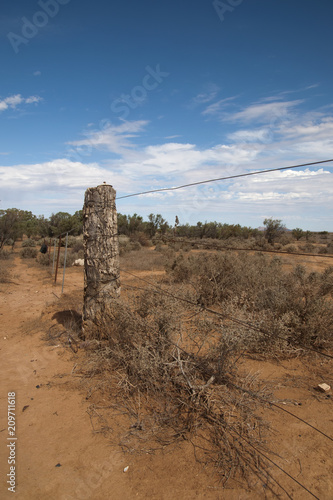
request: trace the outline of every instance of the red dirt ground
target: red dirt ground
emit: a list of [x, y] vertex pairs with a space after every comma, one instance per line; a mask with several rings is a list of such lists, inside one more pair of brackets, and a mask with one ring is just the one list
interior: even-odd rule
[[[75, 372], [75, 365], [80, 356], [64, 346], [51, 346], [43, 339], [46, 325], [50, 326], [50, 319], [54, 313], [62, 311], [61, 288], [61, 275], [58, 284], [54, 285], [47, 271], [21, 260], [16, 254], [11, 272], [13, 283], [0, 284], [0, 321], [1, 325], [0, 346], [1, 373], [0, 422], [0, 468], [1, 472], [0, 499], [12, 498], [7, 488], [8, 461], [7, 392], [16, 392], [16, 496], [19, 500], [124, 499], [152, 499], [156, 500], [191, 499], [224, 500], [273, 498], [255, 477], [249, 486], [231, 480], [223, 490], [212, 470], [205, 470], [195, 461], [191, 444], [185, 442], [178, 446], [153, 454], [125, 454], [116, 446], [111, 446], [110, 435], [94, 432], [88, 412], [91, 403], [84, 385]], [[279, 405], [320, 429], [329, 436], [333, 436], [332, 390], [328, 395], [317, 392], [314, 387], [323, 381], [333, 386], [332, 360], [314, 356], [311, 361], [296, 359], [279, 362], [242, 359], [241, 369], [246, 373], [257, 373], [274, 393], [274, 401], [279, 401]], [[272, 432], [268, 445], [277, 453], [269, 457], [321, 500], [333, 499], [333, 441], [282, 411], [265, 411], [265, 417], [272, 423]], [[292, 498], [301, 500], [314, 497], [272, 465], [271, 472]], [[71, 267], [66, 274], [65, 293], [68, 297], [81, 293], [83, 286], [83, 270]], [[281, 498], [288, 498], [287, 494], [281, 490]]]

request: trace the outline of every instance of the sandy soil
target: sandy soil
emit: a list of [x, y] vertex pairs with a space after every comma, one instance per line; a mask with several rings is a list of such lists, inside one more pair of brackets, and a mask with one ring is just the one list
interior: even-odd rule
[[[185, 442], [177, 447], [143, 455], [125, 454], [115, 445], [108, 434], [94, 432], [89, 412], [91, 403], [85, 386], [74, 371], [81, 353], [74, 354], [66, 345], [52, 346], [44, 339], [47, 328], [64, 314], [63, 297], [60, 301], [62, 276], [55, 286], [47, 271], [32, 265], [16, 256], [11, 271], [13, 282], [0, 285], [0, 358], [1, 362], [0, 385], [0, 468], [1, 472], [0, 499], [11, 498], [6, 481], [9, 470], [8, 458], [7, 393], [16, 393], [16, 497], [23, 500], [120, 499], [154, 499], [158, 500], [185, 499], [249, 499], [272, 498], [255, 477], [250, 486], [230, 481], [225, 490], [220, 487], [212, 470], [205, 470], [195, 461], [191, 445]], [[312, 361], [291, 360], [287, 362], [277, 363], [246, 359], [241, 360], [241, 370], [257, 374], [274, 393], [275, 400], [283, 407], [333, 437], [333, 410], [331, 394], [322, 394], [313, 389], [321, 381], [333, 385], [332, 360], [320, 358]], [[319, 499], [333, 499], [333, 441], [282, 411], [266, 411], [264, 416], [270, 420], [273, 430], [268, 444], [277, 453], [270, 458], [305, 486]], [[271, 472], [293, 499], [314, 498], [272, 464]], [[73, 268], [68, 270], [65, 285], [65, 295], [70, 297], [83, 291], [83, 269]], [[287, 494], [281, 490], [281, 498], [288, 498]]]

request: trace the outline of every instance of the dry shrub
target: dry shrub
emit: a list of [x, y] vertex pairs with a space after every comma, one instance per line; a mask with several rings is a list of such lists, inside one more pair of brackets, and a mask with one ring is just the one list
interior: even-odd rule
[[0, 251], [0, 260], [8, 260], [10, 258], [11, 254], [9, 251], [2, 249]]
[[22, 245], [20, 245], [24, 248], [25, 247], [34, 247], [36, 246], [36, 242], [33, 240], [29, 238], [27, 239], [22, 241]]
[[[102, 373], [108, 381], [108, 390], [112, 396], [114, 408], [128, 414], [131, 425], [119, 443], [126, 450], [151, 447], [156, 449], [156, 443], [160, 448], [185, 439], [193, 443], [198, 461], [213, 464], [225, 483], [231, 475], [248, 474], [249, 470], [255, 471], [262, 480], [266, 480], [265, 466], [258, 466], [258, 454], [252, 446], [263, 449], [262, 433], [266, 426], [256, 412], [267, 400], [267, 394], [258, 386], [254, 377], [238, 376], [234, 357], [238, 349], [237, 343], [230, 337], [226, 337], [219, 325], [205, 317], [188, 320], [191, 312], [186, 304], [186, 311], [179, 301], [167, 295], [147, 290], [141, 295], [135, 296], [128, 304], [119, 299], [111, 303], [108, 313], [99, 318], [98, 331], [92, 333], [100, 338], [100, 348], [90, 355], [83, 370], [88, 377]], [[186, 320], [186, 331], [182, 326]]]
[[[81, 236], [76, 237], [72, 235], [68, 235], [67, 242], [67, 246], [68, 248], [72, 248], [78, 245], [83, 248], [83, 237]], [[65, 246], [66, 244], [66, 236], [63, 236], [62, 241], [62, 246]]]
[[120, 235], [119, 238], [119, 252], [120, 256], [126, 255], [125, 254], [133, 251], [137, 251], [141, 249], [141, 245], [139, 241], [135, 240], [131, 241], [129, 237], [124, 235]]
[[160, 242], [158, 242], [155, 246], [155, 251], [160, 252], [162, 252], [164, 248], [164, 245]]
[[316, 253], [316, 247], [312, 243], [308, 242], [302, 247], [302, 252], [307, 253]]
[[10, 282], [10, 279], [8, 270], [1, 262], [0, 269], [0, 283], [6, 283]]
[[[252, 256], [248, 255], [236, 256], [233, 252], [216, 255], [197, 255], [186, 258], [182, 255], [176, 258], [168, 270], [174, 282], [188, 282], [196, 292], [196, 301], [205, 307], [219, 304], [221, 312], [250, 323], [256, 327], [252, 334], [248, 335], [249, 327], [245, 325], [237, 325], [237, 330], [244, 340], [246, 348], [262, 352], [267, 355], [275, 351], [289, 351], [302, 346], [322, 346], [332, 342], [333, 310], [332, 294], [333, 290], [333, 266], [322, 273], [309, 273], [301, 266], [297, 266], [292, 273], [287, 273], [282, 270], [281, 260], [277, 257], [272, 258], [259, 254]], [[235, 329], [231, 328], [230, 334], [235, 335]]]
[[153, 271], [160, 270], [164, 270], [166, 258], [164, 253], [157, 252], [144, 248], [137, 251], [129, 251], [124, 254], [120, 254], [120, 266], [125, 269], [132, 270]]
[[299, 248], [294, 244], [288, 244], [283, 247], [283, 251], [290, 253], [295, 253], [299, 252]]
[[23, 248], [20, 253], [20, 256], [23, 258], [36, 258], [38, 254], [38, 252], [36, 248], [33, 248], [28, 246], [28, 247]]
[[289, 233], [285, 232], [280, 235], [278, 239], [278, 242], [284, 246], [285, 246], [292, 243], [293, 239], [293, 237], [291, 233]]
[[[84, 257], [84, 252], [85, 251], [81, 250], [77, 252], [67, 252], [66, 259], [66, 267], [72, 266], [77, 259], [83, 259]], [[59, 265], [62, 266], [64, 265], [65, 255], [63, 254], [61, 254], [59, 258]]]
[[84, 248], [83, 241], [76, 241], [74, 245], [71, 248], [71, 252], [76, 254], [78, 253], [82, 253], [83, 255]]
[[[50, 263], [49, 259], [49, 255], [47, 254], [42, 254], [42, 253], [37, 256], [37, 261], [40, 265], [44, 266], [48, 266]], [[51, 261], [52, 263], [52, 260]]]
[[152, 246], [152, 242], [144, 232], [135, 232], [137, 233], [133, 233], [130, 237], [130, 240], [133, 242], [138, 242], [141, 246], [145, 247], [149, 247]]

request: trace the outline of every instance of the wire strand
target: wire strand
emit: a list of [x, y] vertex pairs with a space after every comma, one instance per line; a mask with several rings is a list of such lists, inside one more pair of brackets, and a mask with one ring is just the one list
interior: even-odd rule
[[232, 430], [234, 432], [251, 447], [258, 453], [264, 457], [264, 458], [270, 462], [282, 472], [286, 475], [303, 489], [306, 491], [313, 497], [317, 500], [321, 500], [305, 486], [301, 483], [295, 478], [281, 467], [275, 462], [266, 455], [245, 438], [233, 427]]
[[117, 200], [143, 195], [160, 192], [179, 190], [180, 189], [203, 184], [214, 182], [239, 178], [248, 176], [252, 176], [266, 173], [291, 169], [302, 167], [311, 166], [327, 163], [333, 161], [333, 159], [326, 160], [313, 162], [295, 165], [277, 168], [251, 172], [229, 176], [222, 177], [200, 181], [186, 184], [174, 187], [162, 188], [135, 193], [117, 197]]
[[281, 407], [275, 403], [270, 401], [267, 401], [263, 398], [262, 398], [252, 391], [240, 387], [232, 382], [229, 382], [229, 384], [238, 390], [242, 392], [248, 393], [250, 396], [255, 398], [264, 403], [266, 403], [279, 409], [280, 410], [285, 412], [308, 426], [328, 439], [333, 442], [333, 438], [314, 426], [300, 417], [298, 416], [286, 409]]

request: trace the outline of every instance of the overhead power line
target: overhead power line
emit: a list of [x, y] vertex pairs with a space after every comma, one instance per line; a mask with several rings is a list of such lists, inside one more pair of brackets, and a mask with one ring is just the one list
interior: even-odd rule
[[160, 192], [179, 190], [180, 189], [203, 184], [226, 180], [234, 179], [248, 176], [252, 176], [272, 172], [285, 170], [297, 168], [302, 167], [312, 166], [327, 163], [333, 161], [333, 159], [326, 160], [308, 163], [277, 168], [251, 172], [229, 176], [222, 177], [200, 181], [186, 184], [174, 187], [162, 188], [135, 193], [118, 197], [117, 196], [117, 200], [143, 195]]

